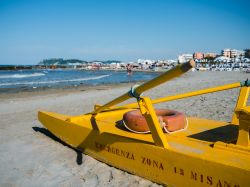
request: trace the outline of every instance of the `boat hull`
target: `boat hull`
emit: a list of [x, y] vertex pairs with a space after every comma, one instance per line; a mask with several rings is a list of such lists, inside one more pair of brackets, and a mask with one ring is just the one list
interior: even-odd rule
[[[248, 151], [230, 151], [220, 148], [212, 147], [210, 142], [191, 140], [179, 139], [173, 136], [167, 136], [170, 148], [166, 149], [155, 145], [150, 135], [137, 135], [125, 131], [116, 125], [116, 129], [109, 129], [108, 124], [106, 128], [104, 123], [109, 124], [110, 122], [105, 115], [98, 120], [90, 115], [79, 117], [74, 120], [69, 120], [71, 117], [48, 112], [39, 112], [39, 119], [46, 128], [56, 136], [69, 145], [101, 161], [118, 168], [148, 179], [155, 182], [166, 185], [181, 186], [249, 186], [250, 182], [250, 159]], [[117, 123], [124, 111], [113, 115], [118, 117], [110, 120]]]

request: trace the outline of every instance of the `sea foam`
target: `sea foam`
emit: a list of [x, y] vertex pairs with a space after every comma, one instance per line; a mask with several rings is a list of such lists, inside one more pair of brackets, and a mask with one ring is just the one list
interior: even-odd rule
[[43, 76], [46, 74], [42, 73], [34, 73], [30, 74], [20, 74], [6, 75], [0, 75], [1, 80], [2, 79], [13, 78], [25, 78], [32, 77]]
[[58, 80], [44, 81], [35, 81], [25, 82], [21, 82], [5, 83], [0, 83], [0, 86], [4, 86], [21, 85], [26, 85], [43, 84], [54, 84], [58, 83], [73, 82], [79, 82], [83, 81], [92, 80], [101, 79], [109, 76], [112, 74], [107, 74], [109, 75], [102, 75], [93, 77], [81, 78], [75, 79], [71, 79], [65, 80], [67, 79], [62, 80]]

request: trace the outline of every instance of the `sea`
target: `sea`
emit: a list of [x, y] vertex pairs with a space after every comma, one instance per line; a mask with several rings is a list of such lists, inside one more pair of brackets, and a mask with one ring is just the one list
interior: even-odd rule
[[101, 85], [114, 84], [134, 82], [146, 81], [155, 77], [160, 74], [156, 72], [133, 72], [129, 74], [125, 71], [101, 70], [95, 70], [97, 71], [89, 70], [73, 70], [57, 69], [53, 70], [50, 69], [46, 70], [0, 70], [0, 92], [16, 91], [25, 90], [29, 90], [49, 88], [56, 88], [75, 87], [83, 85], [87, 85], [92, 86]]

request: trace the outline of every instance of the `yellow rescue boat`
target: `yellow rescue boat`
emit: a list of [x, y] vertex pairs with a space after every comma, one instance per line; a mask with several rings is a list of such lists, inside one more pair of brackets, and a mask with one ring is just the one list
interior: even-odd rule
[[[250, 106], [246, 106], [249, 94], [250, 86], [250, 81], [239, 82], [207, 89], [152, 100], [148, 97], [140, 95], [141, 93], [175, 77], [184, 73], [194, 66], [194, 61], [179, 65], [158, 77], [139, 86], [134, 86], [130, 91], [106, 104], [102, 106], [98, 105], [94, 106], [94, 111], [80, 116], [70, 116], [58, 114], [50, 112], [40, 111], [38, 115], [39, 119], [44, 126], [57, 137], [71, 146], [101, 161], [126, 171], [148, 179], [161, 184], [173, 186], [223, 186], [237, 187], [250, 186], [250, 144], [249, 140], [250, 118]], [[164, 132], [154, 109], [153, 104], [170, 101], [234, 88], [240, 88], [240, 94], [230, 123], [218, 121], [188, 117], [185, 128], [174, 133], [166, 133]], [[124, 127], [123, 120], [123, 115], [135, 109], [139, 109], [146, 120], [151, 133], [139, 134], [129, 131]], [[137, 102], [121, 106], [114, 106], [132, 97], [136, 98]]]

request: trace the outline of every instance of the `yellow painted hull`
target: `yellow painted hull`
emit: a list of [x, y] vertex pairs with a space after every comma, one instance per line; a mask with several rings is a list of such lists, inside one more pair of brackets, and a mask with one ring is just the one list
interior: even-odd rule
[[39, 112], [39, 119], [46, 128], [60, 139], [68, 144], [97, 159], [113, 166], [164, 185], [179, 186], [250, 186], [250, 150], [244, 147], [240, 148], [234, 144], [237, 138], [238, 126], [229, 124], [225, 122], [221, 122], [195, 118], [188, 118], [189, 126], [186, 131], [170, 134], [164, 134], [168, 140], [169, 148], [165, 148], [155, 145], [151, 134], [137, 134], [127, 131], [123, 127], [120, 121], [124, 113], [130, 110], [121, 109], [108, 112], [102, 112], [92, 119], [90, 114], [74, 117], [47, 112]]

